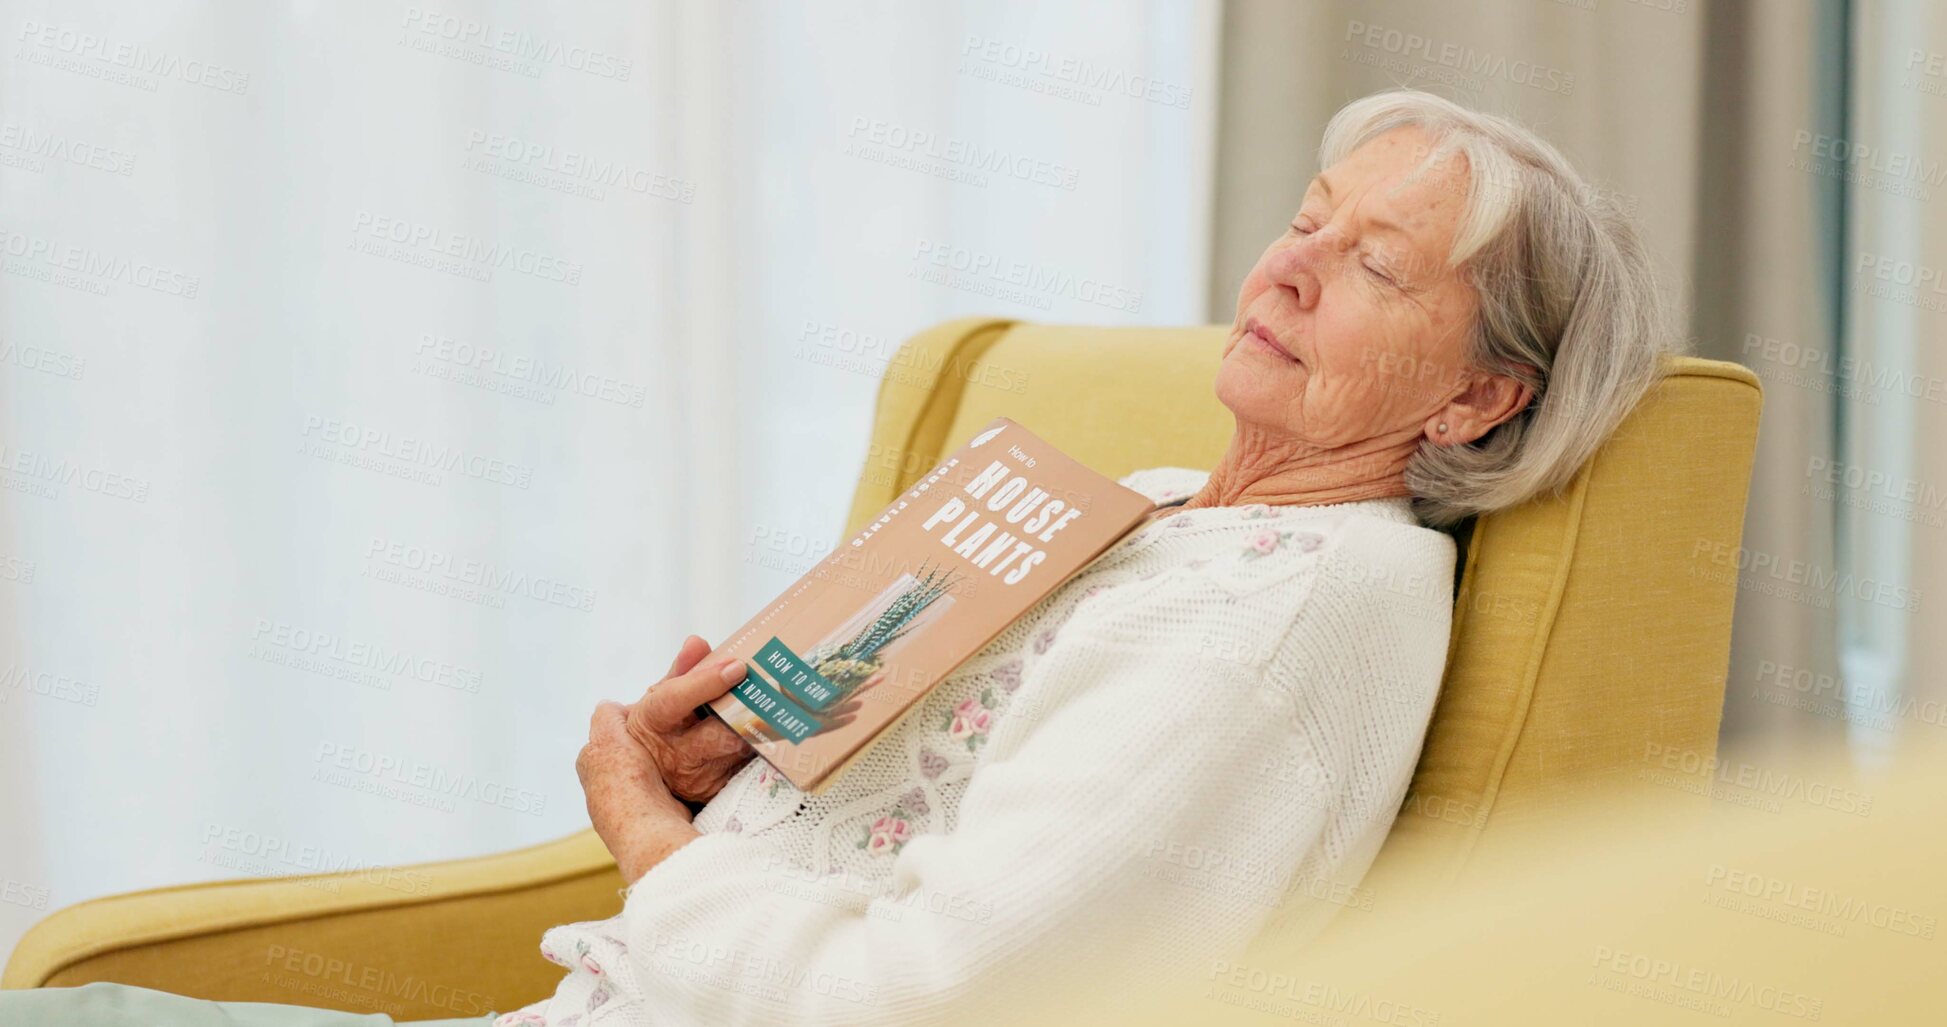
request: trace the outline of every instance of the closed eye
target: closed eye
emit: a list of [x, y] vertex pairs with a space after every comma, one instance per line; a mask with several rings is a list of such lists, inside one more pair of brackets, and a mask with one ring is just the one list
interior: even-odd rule
[[[1397, 279], [1381, 268], [1362, 262], [1362, 266], [1372, 277], [1389, 286], [1396, 288], [1403, 288]], [[1308, 227], [1299, 219], [1292, 222], [1289, 227], [1292, 232], [1301, 236], [1310, 234], [1315, 230]]]

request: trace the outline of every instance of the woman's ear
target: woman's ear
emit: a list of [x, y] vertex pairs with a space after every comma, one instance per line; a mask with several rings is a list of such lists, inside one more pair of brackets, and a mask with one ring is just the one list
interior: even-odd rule
[[1508, 375], [1476, 373], [1463, 390], [1430, 417], [1425, 426], [1426, 437], [1438, 445], [1459, 445], [1474, 442], [1527, 407], [1533, 398], [1533, 388]]

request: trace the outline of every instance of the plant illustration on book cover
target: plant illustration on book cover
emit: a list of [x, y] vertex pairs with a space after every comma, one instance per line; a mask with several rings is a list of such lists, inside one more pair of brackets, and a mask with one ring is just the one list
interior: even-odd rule
[[951, 606], [955, 599], [947, 593], [957, 578], [946, 570], [922, 568], [920, 577], [904, 573], [881, 593], [872, 604], [836, 632], [808, 651], [804, 660], [826, 681], [834, 685], [837, 695], [830, 699], [814, 697], [813, 711], [824, 711], [834, 700], [843, 698], [882, 669], [886, 650], [916, 632]]
[[801, 789], [815, 790], [939, 681], [1030, 607], [1132, 529], [1153, 506], [1148, 498], [1068, 457], [1007, 417], [998, 418], [901, 493], [884, 511], [757, 615], [712, 655], [736, 655], [749, 671], [731, 693], [711, 703], [710, 709], [745, 737], [776, 770]]

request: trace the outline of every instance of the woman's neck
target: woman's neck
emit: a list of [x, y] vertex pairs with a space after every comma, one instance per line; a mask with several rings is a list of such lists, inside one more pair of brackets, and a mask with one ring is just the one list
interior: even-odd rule
[[1403, 475], [1418, 439], [1376, 439], [1328, 449], [1241, 424], [1202, 488], [1178, 509], [1256, 504], [1314, 506], [1411, 495]]

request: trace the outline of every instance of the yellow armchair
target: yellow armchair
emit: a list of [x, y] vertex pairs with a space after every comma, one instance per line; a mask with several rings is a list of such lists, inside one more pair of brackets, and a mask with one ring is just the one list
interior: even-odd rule
[[[1545, 819], [1583, 787], [1620, 779], [1678, 793], [1703, 792], [1715, 748], [1737, 582], [1735, 563], [1762, 399], [1755, 375], [1736, 365], [1684, 358], [1564, 493], [1478, 520], [1467, 537], [1448, 666], [1424, 751], [1404, 807], [1372, 872], [1452, 879], [1522, 825]], [[219, 882], [114, 896], [59, 910], [35, 926], [16, 947], [0, 985], [15, 988], [112, 980], [216, 999], [285, 1002], [389, 1014], [399, 1019], [447, 1017], [514, 1008], [550, 993], [561, 971], [538, 956], [539, 934], [556, 923], [606, 917], [620, 909], [620, 878], [592, 831], [562, 841], [491, 857], [356, 874]], [[858, 527], [980, 425], [1004, 413], [1110, 476], [1147, 466], [1211, 467], [1229, 437], [1232, 419], [1210, 391], [1225, 328], [1094, 328], [976, 318], [951, 321], [918, 334], [900, 349], [879, 388], [873, 433], [847, 526]]]

